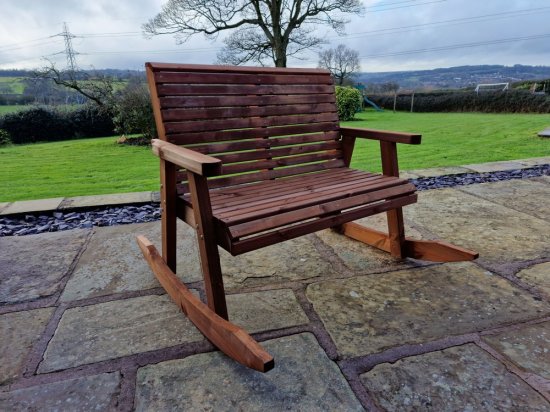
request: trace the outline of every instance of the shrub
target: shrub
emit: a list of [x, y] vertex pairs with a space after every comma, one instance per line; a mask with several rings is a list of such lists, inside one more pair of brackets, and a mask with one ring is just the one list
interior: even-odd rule
[[113, 120], [116, 132], [122, 135], [135, 134], [140, 134], [143, 138], [151, 139], [156, 137], [156, 130], [152, 107], [149, 92], [147, 86], [141, 82], [134, 84], [130, 84], [116, 97], [113, 109], [114, 115]]
[[0, 147], [5, 146], [12, 144], [12, 142], [10, 136], [8, 132], [2, 129], [0, 129]]
[[336, 103], [339, 119], [342, 121], [346, 121], [350, 120], [354, 117], [355, 113], [361, 110], [362, 106], [362, 95], [360, 91], [354, 88], [350, 87], [346, 87], [336, 86]]
[[101, 137], [113, 135], [115, 127], [110, 112], [95, 105], [89, 104], [77, 108], [76, 110], [72, 110], [65, 113], [65, 117], [68, 124], [70, 124], [73, 130], [73, 137], [77, 138], [86, 137]]
[[[445, 91], [422, 93], [415, 93], [413, 112], [474, 112], [497, 113], [550, 113], [550, 96], [532, 94], [528, 91], [515, 89], [506, 91], [487, 91], [476, 93], [472, 91]], [[393, 104], [393, 96], [385, 95], [369, 95], [369, 99], [382, 107], [391, 108]], [[410, 110], [412, 95], [398, 95], [396, 103], [396, 109], [406, 111]]]
[[0, 128], [4, 129], [9, 135], [13, 143], [17, 144], [24, 143], [30, 143], [40, 141], [50, 141], [67, 139], [71, 137], [71, 131], [63, 120], [59, 112], [41, 107], [34, 107], [30, 109], [7, 114], [0, 120]]
[[114, 133], [114, 127], [109, 114], [93, 106], [83, 106], [73, 110], [61, 111], [54, 108], [49, 108], [36, 106], [29, 109], [7, 114], [0, 118], [0, 128], [5, 130], [14, 144], [29, 143], [41, 141], [53, 141], [66, 140], [74, 138], [110, 136]]

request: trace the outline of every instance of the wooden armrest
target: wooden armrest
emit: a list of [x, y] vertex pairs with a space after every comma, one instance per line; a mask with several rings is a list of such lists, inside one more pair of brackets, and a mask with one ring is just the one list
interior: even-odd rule
[[173, 144], [168, 142], [157, 139], [152, 139], [152, 149], [155, 154], [161, 158], [177, 165], [201, 176], [213, 176], [221, 174], [222, 166], [222, 161], [216, 158], [185, 148]]
[[421, 134], [416, 134], [379, 130], [361, 128], [345, 127], [341, 127], [340, 131], [343, 137], [356, 137], [391, 142], [410, 144], [421, 144]]

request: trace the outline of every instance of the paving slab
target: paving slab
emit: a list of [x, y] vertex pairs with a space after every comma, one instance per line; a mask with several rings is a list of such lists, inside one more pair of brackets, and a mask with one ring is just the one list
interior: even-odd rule
[[530, 167], [547, 164], [550, 164], [550, 156], [545, 156], [547, 157], [541, 157], [524, 159], [516, 160], [519, 162], [525, 165]]
[[541, 302], [502, 278], [483, 270], [473, 263], [454, 263], [344, 279], [319, 282], [308, 286], [306, 296], [311, 301], [342, 356], [351, 357], [376, 353], [395, 346], [427, 342], [448, 336], [469, 333], [550, 314], [550, 302]]
[[326, 411], [363, 411], [362, 407], [352, 392], [337, 366], [326, 355], [315, 339], [313, 335], [306, 333], [270, 340], [261, 344], [276, 358], [275, 368], [269, 372], [264, 374], [246, 368], [229, 359], [218, 352], [196, 355], [183, 359], [164, 362], [138, 369], [135, 402], [136, 411], [202, 410], [231, 411], [277, 411], [281, 410]]
[[[128, 299], [68, 309], [63, 315], [54, 336], [49, 344], [39, 369], [40, 373], [63, 369], [96, 362], [203, 340], [203, 336], [170, 299], [167, 295], [158, 296], [154, 295]], [[228, 309], [232, 321], [242, 326], [250, 333], [285, 328], [309, 322], [291, 290], [278, 290], [228, 296]]]
[[[383, 271], [392, 271], [402, 268], [418, 266], [419, 265], [411, 260], [395, 259], [388, 253], [369, 246], [328, 229], [316, 234], [324, 243], [331, 247], [347, 267], [358, 273], [375, 273]], [[385, 213], [358, 220], [356, 222], [370, 228], [384, 232], [388, 232], [386, 217]], [[422, 235], [407, 224], [405, 228], [407, 236], [418, 239], [422, 239]]]
[[[160, 286], [153, 273], [143, 257], [135, 239], [137, 235], [145, 235], [161, 250], [160, 222], [145, 223], [96, 228], [86, 250], [81, 257], [61, 296], [61, 301], [67, 301], [100, 296], [129, 291], [148, 289]], [[192, 282], [202, 279], [199, 264], [194, 233], [186, 229], [182, 222], [178, 222], [178, 273], [184, 282]]]
[[530, 267], [522, 270], [515, 275], [524, 281], [528, 284], [534, 286], [538, 289], [544, 292], [550, 297], [550, 262], [544, 262], [546, 263], [537, 264]]
[[405, 208], [404, 213], [417, 227], [430, 233], [435, 237], [468, 249], [479, 252], [480, 256], [479, 260], [491, 267], [496, 267], [503, 264], [548, 257], [550, 253], [550, 223], [545, 221], [464, 192], [457, 189], [437, 189], [419, 193], [419, 202]]
[[497, 335], [487, 335], [483, 337], [484, 341], [525, 370], [539, 375], [550, 381], [550, 321], [536, 324], [524, 326], [519, 329], [503, 332]]
[[64, 312], [54, 336], [50, 342], [38, 371], [43, 373], [147, 351], [173, 346], [183, 343], [202, 340], [202, 336], [165, 294], [161, 296], [147, 296], [69, 309]]
[[1, 212], [12, 203], [10, 202], [0, 202], [0, 215], [2, 214]]
[[389, 411], [416, 411], [420, 410], [451, 411], [550, 411], [550, 403], [518, 377], [506, 370], [504, 366], [480, 348], [472, 344], [463, 345], [436, 352], [406, 358], [391, 364], [386, 363], [378, 365], [360, 377], [363, 383], [379, 405]]
[[97, 411], [116, 410], [117, 400], [120, 390], [120, 376], [118, 372], [92, 376], [45, 384], [4, 393], [0, 393], [0, 410], [7, 411], [65, 411], [70, 412], [77, 411]]
[[460, 187], [460, 190], [499, 204], [504, 206], [550, 222], [550, 213], [549, 209], [550, 195], [550, 185], [531, 179], [516, 179], [512, 180], [489, 183], [484, 183]]
[[511, 170], [522, 169], [527, 167], [519, 161], [504, 161], [492, 162], [477, 164], [468, 164], [461, 166], [479, 173], [495, 172]]
[[64, 199], [62, 196], [57, 198], [44, 199], [21, 201], [13, 202], [0, 212], [0, 215], [20, 214], [24, 213], [47, 212], [56, 210]]
[[221, 265], [226, 289], [230, 290], [269, 285], [279, 287], [290, 281], [296, 281], [327, 277], [331, 275], [333, 271], [330, 264], [315, 247], [312, 241], [315, 235], [308, 235], [257, 250], [234, 257], [220, 248]]
[[437, 167], [425, 169], [417, 169], [410, 172], [418, 177], [435, 177], [447, 175], [452, 175], [459, 174], [470, 173], [473, 171], [465, 167], [457, 166], [453, 166], [449, 167]]
[[0, 316], [0, 351], [2, 359], [0, 363], [0, 385], [9, 384], [22, 374], [24, 365], [29, 352], [33, 345], [39, 338], [46, 326], [53, 312], [54, 308], [45, 308], [27, 311], [7, 313]]
[[80, 208], [97, 207], [106, 206], [127, 205], [137, 203], [149, 203], [153, 199], [150, 191], [144, 192], [136, 192], [116, 194], [111, 194], [88, 196], [82, 196], [65, 198], [63, 202], [60, 204], [59, 209], [62, 210]]
[[235, 323], [242, 327], [250, 333], [258, 332], [268, 330], [275, 330], [309, 323], [309, 319], [302, 309], [291, 289], [274, 290], [227, 295], [227, 302], [230, 319]]
[[[105, 228], [97, 228], [86, 250], [81, 257], [61, 297], [62, 302], [123, 292], [148, 289], [160, 286], [141, 253], [135, 241], [135, 235], [144, 234], [156, 245], [157, 249], [161, 249], [160, 221], [142, 224], [124, 225]], [[331, 266], [314, 247], [310, 235], [234, 257], [220, 248], [220, 256], [226, 291], [269, 284], [281, 285], [288, 281], [328, 276], [333, 272]], [[195, 231], [183, 222], [178, 221], [177, 254], [177, 274], [185, 282], [202, 281]]]
[[62, 285], [62, 280], [83, 246], [89, 233], [87, 230], [70, 230], [72, 231], [57, 232], [34, 235], [0, 238], [0, 303], [14, 303], [49, 296], [59, 291]]

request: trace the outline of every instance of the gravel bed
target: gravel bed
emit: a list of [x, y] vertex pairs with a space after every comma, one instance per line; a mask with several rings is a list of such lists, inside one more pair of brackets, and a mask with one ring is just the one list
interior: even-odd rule
[[[159, 220], [160, 216], [159, 203], [151, 203], [146, 205], [97, 208], [92, 210], [65, 212], [58, 212], [39, 214], [29, 214], [21, 216], [0, 217], [0, 237], [7, 236], [18, 236], [66, 230], [78, 228], [91, 228], [95, 226], [110, 226], [124, 224], [149, 222]], [[489, 182], [536, 177], [550, 174], [550, 163], [532, 168], [486, 173], [469, 173], [410, 179], [419, 191], [426, 190]]]

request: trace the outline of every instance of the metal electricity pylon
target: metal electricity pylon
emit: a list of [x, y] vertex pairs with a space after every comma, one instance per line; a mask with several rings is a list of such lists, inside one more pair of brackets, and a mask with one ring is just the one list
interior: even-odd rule
[[75, 36], [69, 32], [68, 26], [65, 21], [63, 24], [63, 32], [60, 34], [64, 37], [65, 45], [65, 50], [67, 62], [67, 73], [71, 79], [75, 79], [75, 74], [78, 70], [75, 56], [77, 53], [74, 52], [72, 45], [72, 40]]

